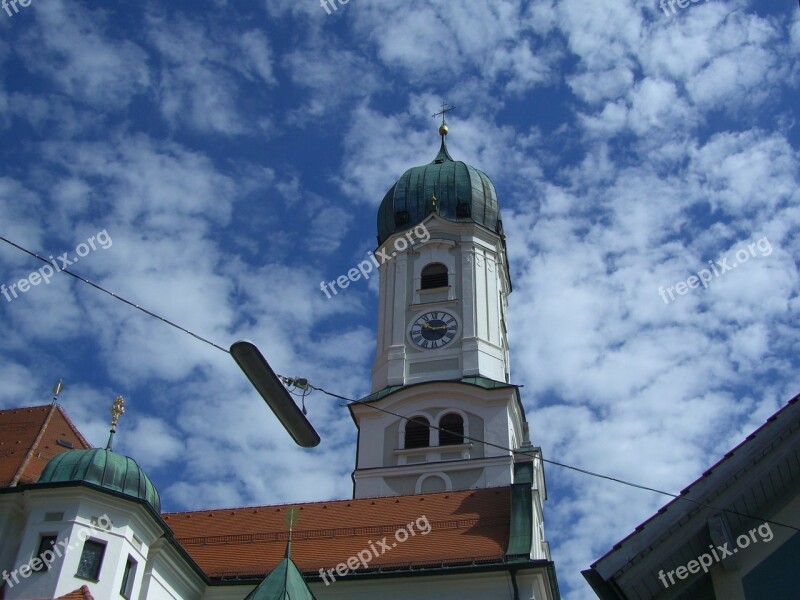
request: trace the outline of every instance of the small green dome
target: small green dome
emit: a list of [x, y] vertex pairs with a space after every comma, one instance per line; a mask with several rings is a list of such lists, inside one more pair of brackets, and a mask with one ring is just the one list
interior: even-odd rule
[[[439, 153], [431, 163], [407, 170], [385, 195], [378, 213], [378, 243], [382, 244], [393, 233], [407, 230], [420, 223], [434, 210], [443, 218], [458, 222], [475, 222], [503, 236], [496, 191], [489, 177], [481, 171], [461, 161], [454, 161], [450, 155], [443, 140]], [[435, 196], [435, 207], [431, 199]]]
[[309, 589], [297, 567], [290, 557], [285, 557], [248, 596], [244, 600], [316, 600], [314, 594]]
[[161, 506], [158, 492], [151, 481], [133, 459], [106, 449], [95, 448], [86, 450], [70, 450], [57, 455], [49, 461], [39, 479], [39, 483], [74, 482], [86, 482], [136, 498], [147, 501], [159, 514]]

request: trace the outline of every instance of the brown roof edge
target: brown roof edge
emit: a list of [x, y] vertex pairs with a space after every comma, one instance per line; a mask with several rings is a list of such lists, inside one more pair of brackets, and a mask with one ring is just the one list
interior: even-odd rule
[[88, 586], [84, 585], [82, 587], [66, 595], [58, 597], [58, 598], [54, 600], [94, 600], [94, 598], [89, 590]]
[[55, 404], [58, 408], [61, 415], [72, 430], [81, 442], [85, 447], [85, 449], [89, 449], [93, 448], [92, 444], [88, 442], [67, 414], [65, 410], [59, 404]]
[[50, 408], [46, 417], [36, 437], [27, 452], [17, 471], [11, 480], [9, 487], [15, 487], [28, 465], [33, 456], [34, 452], [45, 432], [57, 407], [57, 406], [54, 402]]

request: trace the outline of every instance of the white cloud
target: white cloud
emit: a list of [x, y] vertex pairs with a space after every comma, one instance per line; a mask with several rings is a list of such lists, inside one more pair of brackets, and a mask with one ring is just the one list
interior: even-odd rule
[[[264, 33], [256, 29], [237, 33], [233, 42], [216, 27], [183, 16], [174, 20], [152, 16], [148, 20], [148, 37], [159, 52], [157, 94], [162, 115], [172, 126], [187, 125], [202, 132], [212, 132], [228, 135], [253, 133], [252, 125], [247, 121], [255, 118], [251, 112], [243, 110], [241, 100], [244, 94], [262, 96], [262, 85], [271, 86], [275, 84], [271, 46]], [[245, 92], [240, 76], [255, 82], [256, 87]], [[256, 130], [268, 126], [268, 120], [260, 118]]]
[[[72, 98], [98, 107], [119, 109], [130, 102], [135, 94], [144, 92], [150, 83], [150, 77], [146, 54], [138, 45], [126, 40], [112, 39], [108, 31], [107, 15], [100, 11], [88, 11], [76, 3], [65, 0], [50, 0], [44, 8], [34, 10], [38, 27], [31, 27], [16, 50], [30, 70], [46, 77], [56, 83], [61, 91]], [[37, 49], [32, 52], [25, 50], [31, 48]]]
[[[45, 252], [63, 252], [105, 227], [114, 245], [79, 262], [78, 272], [226, 347], [237, 338], [253, 339], [276, 370], [353, 398], [367, 392], [374, 345], [375, 280], [355, 283], [330, 300], [318, 288], [353, 266], [374, 244], [374, 211], [388, 189], [406, 169], [432, 161], [440, 144], [431, 115], [444, 100], [458, 108], [449, 116], [449, 152], [490, 175], [500, 195], [514, 284], [511, 306], [512, 376], [522, 389], [535, 440], [548, 457], [675, 492], [683, 487], [797, 392], [797, 325], [800, 312], [798, 157], [795, 116], [800, 14], [748, 7], [747, 1], [699, 3], [668, 19], [656, 7], [617, 0], [386, 3], [382, 0], [354, 0], [329, 18], [316, 2], [269, 0], [254, 11], [218, 0], [211, 13], [181, 14], [171, 7], [149, 7], [131, 20], [57, 1], [28, 20], [0, 20], [0, 108], [4, 140], [0, 200], [3, 234]], [[356, 430], [341, 402], [314, 391], [305, 404], [324, 441], [315, 451], [297, 450], [230, 357], [62, 274], [11, 303], [2, 300], [4, 406], [46, 402], [55, 378], [67, 381], [63, 404], [95, 444], [106, 443], [108, 404], [118, 392], [131, 401], [115, 445], [142, 461], [171, 510], [350, 496]], [[591, 598], [579, 572], [661, 505], [666, 498], [550, 467], [546, 525], [565, 598]], [[665, 305], [658, 292], [765, 236], [773, 249]], [[38, 265], [6, 245], [0, 254], [4, 283], [26, 275]], [[44, 51], [22, 55], [34, 40]]]

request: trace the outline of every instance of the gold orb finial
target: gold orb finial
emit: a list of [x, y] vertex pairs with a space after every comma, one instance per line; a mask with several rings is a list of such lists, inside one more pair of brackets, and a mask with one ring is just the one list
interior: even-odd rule
[[442, 136], [446, 136], [448, 133], [448, 128], [446, 124], [442, 124], [439, 128], [439, 134]]

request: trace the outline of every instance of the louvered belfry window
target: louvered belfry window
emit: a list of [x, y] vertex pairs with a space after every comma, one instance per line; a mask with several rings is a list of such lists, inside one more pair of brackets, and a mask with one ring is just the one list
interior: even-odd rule
[[450, 413], [441, 418], [439, 424], [440, 429], [439, 436], [441, 446], [448, 445], [464, 444], [464, 423], [461, 416], [454, 413]]
[[433, 263], [428, 265], [422, 270], [421, 277], [421, 289], [430, 289], [448, 286], [448, 270], [446, 266], [440, 263]]
[[419, 416], [413, 418], [407, 422], [405, 432], [405, 442], [404, 446], [406, 449], [413, 448], [421, 448], [430, 446], [430, 428], [429, 421], [424, 417]]

